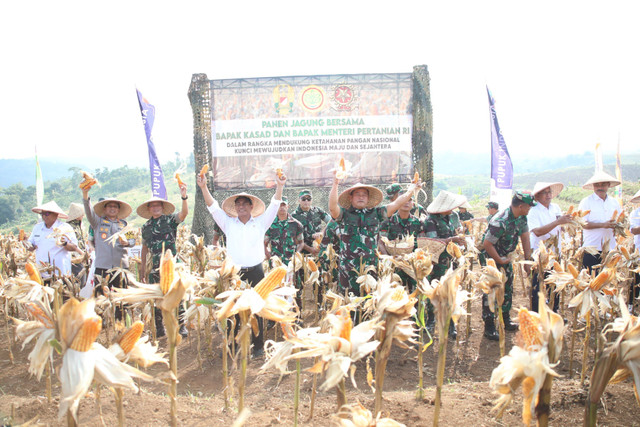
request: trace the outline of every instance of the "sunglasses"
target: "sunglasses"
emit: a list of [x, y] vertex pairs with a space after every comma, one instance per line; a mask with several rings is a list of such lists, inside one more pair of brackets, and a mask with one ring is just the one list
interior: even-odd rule
[[310, 197], [302, 197], [301, 200], [304, 201], [310, 201], [313, 199]]

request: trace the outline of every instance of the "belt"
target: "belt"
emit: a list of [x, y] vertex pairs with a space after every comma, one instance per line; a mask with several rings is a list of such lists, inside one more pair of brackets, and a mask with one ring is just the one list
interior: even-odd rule
[[250, 267], [244, 267], [240, 268], [240, 272], [243, 273], [247, 273], [253, 271], [258, 268], [262, 264], [258, 264]]

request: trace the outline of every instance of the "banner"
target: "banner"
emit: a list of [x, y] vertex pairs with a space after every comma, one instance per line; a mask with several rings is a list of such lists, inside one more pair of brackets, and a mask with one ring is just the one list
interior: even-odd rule
[[44, 191], [44, 187], [42, 174], [37, 154], [37, 146], [35, 149], [36, 173], [36, 206], [42, 205], [43, 201]]
[[499, 203], [500, 209], [503, 209], [509, 206], [512, 198], [513, 178], [513, 168], [509, 153], [499, 125], [495, 108], [495, 102], [487, 85], [487, 90], [489, 101], [491, 121], [491, 189], [490, 200]]
[[275, 168], [282, 168], [288, 176], [288, 186], [315, 186], [330, 185], [332, 181], [332, 170], [343, 156], [350, 166], [350, 177], [344, 182], [388, 183], [394, 180], [409, 181], [412, 174], [411, 144], [412, 132], [412, 73], [398, 74], [335, 75], [212, 80], [212, 144], [214, 187], [222, 189], [261, 188], [274, 186]]
[[152, 195], [167, 200], [167, 194], [163, 174], [155, 149], [153, 141], [152, 132], [155, 116], [155, 107], [148, 102], [142, 95], [139, 90], [136, 89], [137, 95], [142, 116], [143, 123], [147, 140], [148, 148]]

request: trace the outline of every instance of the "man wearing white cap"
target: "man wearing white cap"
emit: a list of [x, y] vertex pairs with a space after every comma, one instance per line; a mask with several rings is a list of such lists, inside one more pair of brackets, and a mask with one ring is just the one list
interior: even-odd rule
[[[54, 200], [47, 203], [33, 208], [33, 212], [41, 215], [42, 221], [36, 224], [33, 229], [28, 240], [29, 245], [28, 250], [32, 251], [36, 250], [36, 263], [42, 262], [47, 263], [55, 267], [54, 271], [56, 276], [61, 275], [67, 275], [71, 273], [71, 252], [77, 250], [77, 238], [71, 226], [59, 220], [67, 218], [67, 216], [57, 204]], [[50, 272], [43, 272], [41, 276], [45, 279], [52, 277]], [[60, 269], [58, 273], [55, 269]]]
[[[166, 200], [156, 197], [152, 197], [140, 205], [136, 211], [139, 216], [148, 220], [142, 227], [141, 232], [142, 237], [141, 266], [140, 274], [143, 281], [151, 283], [159, 283], [160, 278], [159, 269], [163, 251], [170, 250], [174, 256], [177, 252], [176, 245], [177, 229], [179, 224], [183, 222], [188, 214], [187, 187], [183, 183], [180, 188], [182, 203], [180, 212], [174, 214], [175, 206]], [[161, 311], [155, 309], [156, 336], [161, 337], [165, 335]], [[184, 337], [189, 334], [181, 320], [179, 333]], [[151, 255], [151, 271], [146, 271], [147, 260]]]
[[609, 247], [614, 247], [615, 243], [613, 230], [615, 222], [611, 219], [614, 212], [621, 213], [622, 209], [617, 200], [607, 195], [608, 189], [621, 184], [619, 181], [603, 171], [598, 171], [583, 185], [583, 189], [589, 190], [593, 190], [593, 194], [583, 199], [579, 205], [579, 210], [586, 211], [591, 211], [583, 218], [587, 221], [583, 231], [583, 247], [591, 246], [597, 248], [598, 254], [593, 255], [585, 251], [583, 257], [583, 266], [587, 268], [591, 271], [593, 266], [601, 263], [601, 257], [602, 247], [605, 242], [609, 242]]
[[376, 252], [379, 231], [381, 223], [391, 216], [412, 197], [414, 191], [422, 186], [421, 182], [417, 184], [410, 184], [407, 192], [400, 196], [393, 202], [385, 206], [378, 206], [384, 197], [382, 191], [375, 187], [358, 183], [345, 190], [338, 196], [338, 187], [339, 181], [334, 172], [334, 180], [329, 196], [329, 209], [332, 216], [338, 223], [341, 231], [340, 236], [339, 287], [342, 292], [349, 291], [360, 296], [360, 287], [356, 280], [358, 276], [357, 272], [361, 266], [372, 266], [376, 268], [378, 264], [378, 258]]
[[[558, 182], [553, 183], [547, 182], [536, 182], [532, 193], [538, 205], [532, 206], [527, 216], [527, 221], [530, 232], [530, 239], [532, 251], [538, 249], [539, 245], [548, 239], [553, 238], [557, 238], [556, 243], [551, 249], [555, 254], [557, 259], [560, 260], [561, 226], [569, 222], [572, 216], [568, 215], [563, 215], [561, 210], [557, 204], [551, 202], [552, 199], [559, 195], [563, 188], [563, 184]], [[540, 286], [539, 283], [538, 271], [534, 271], [532, 277], [531, 300], [531, 307], [533, 311], [538, 311], [539, 299], [538, 295]], [[553, 309], [557, 312], [559, 304], [559, 295], [555, 295]], [[529, 270], [531, 266], [527, 266], [526, 269]]]
[[[634, 243], [635, 249], [640, 250], [640, 206], [630, 213], [630, 231], [634, 236]], [[640, 297], [640, 273], [634, 273], [634, 279], [631, 284], [630, 295], [636, 298]], [[636, 192], [630, 201], [630, 203], [635, 204], [640, 204], [640, 190]], [[630, 296], [629, 301], [629, 306], [632, 307], [632, 300]]]
[[[242, 279], [254, 287], [264, 276], [262, 264], [265, 258], [264, 245], [265, 234], [273, 222], [281, 205], [284, 185], [286, 181], [286, 176], [282, 175], [275, 178], [277, 186], [275, 194], [266, 210], [264, 202], [257, 197], [246, 193], [239, 193], [231, 196], [224, 200], [221, 207], [211, 194], [207, 186], [205, 177], [197, 176], [197, 184], [201, 190], [207, 207], [213, 218], [225, 235], [228, 255], [233, 262], [241, 267], [239, 274]], [[263, 354], [263, 323], [258, 321], [259, 329], [259, 334], [252, 339], [254, 347], [253, 351], [256, 356]]]

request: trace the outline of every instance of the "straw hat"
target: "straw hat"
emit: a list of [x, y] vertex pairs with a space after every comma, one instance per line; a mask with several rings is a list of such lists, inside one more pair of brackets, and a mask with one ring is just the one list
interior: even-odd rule
[[67, 214], [59, 207], [55, 201], [51, 201], [42, 205], [32, 208], [32, 212], [39, 214], [43, 212], [50, 212], [58, 214], [59, 219], [67, 219]]
[[263, 201], [257, 197], [247, 193], [242, 192], [231, 196], [224, 200], [222, 204], [222, 208], [229, 216], [234, 217], [238, 217], [237, 213], [235, 209], [235, 202], [238, 197], [245, 197], [251, 200], [253, 207], [253, 209], [251, 213], [254, 218], [264, 213], [265, 209], [265, 205]]
[[637, 191], [639, 192], [636, 192], [630, 201], [632, 203], [640, 203], [640, 190]]
[[468, 200], [464, 200], [466, 201], [460, 206], [459, 207], [459, 208], [468, 209], [466, 210], [472, 209], [472, 207], [469, 203]]
[[436, 214], [445, 212], [450, 211], [454, 209], [459, 207], [464, 204], [466, 200], [465, 196], [459, 194], [455, 194], [448, 191], [442, 190], [435, 199], [431, 202], [427, 208], [427, 212], [431, 214]]
[[175, 211], [175, 206], [171, 203], [164, 199], [157, 197], [152, 197], [141, 204], [136, 210], [137, 214], [141, 217], [147, 219], [151, 218], [152, 216], [148, 206], [152, 202], [161, 202], [163, 205], [163, 212], [162, 210], [163, 215], [169, 215]]
[[354, 190], [362, 188], [367, 190], [369, 194], [369, 199], [366, 208], [370, 209], [375, 207], [380, 204], [383, 198], [383, 194], [381, 190], [375, 187], [367, 185], [361, 183], [357, 183], [343, 191], [339, 196], [338, 201], [339, 205], [345, 209], [348, 209], [352, 207], [351, 205], [350, 196]]
[[118, 199], [114, 198], [105, 198], [105, 199], [95, 204], [93, 208], [95, 213], [100, 217], [104, 217], [104, 210], [107, 203], [114, 202], [119, 203], [120, 207], [118, 215], [118, 219], [124, 219], [130, 215], [132, 211], [132, 207], [127, 203]]
[[557, 182], [552, 183], [548, 182], [536, 182], [533, 189], [532, 193], [534, 197], [541, 191], [547, 188], [551, 188], [551, 195], [553, 199], [560, 194], [564, 187], [563, 183]]
[[621, 184], [621, 182], [615, 178], [608, 174], [603, 171], [596, 171], [594, 175], [582, 186], [583, 189], [588, 190], [594, 190], [593, 184], [597, 183], [601, 183], [608, 182], [611, 184], [611, 188]]
[[70, 221], [80, 219], [84, 216], [84, 206], [78, 203], [71, 203], [69, 207], [68, 217], [67, 222]]

